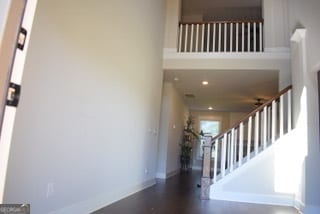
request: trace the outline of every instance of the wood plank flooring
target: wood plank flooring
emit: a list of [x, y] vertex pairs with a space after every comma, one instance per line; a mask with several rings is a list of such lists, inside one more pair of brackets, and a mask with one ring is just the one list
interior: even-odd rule
[[287, 207], [256, 204], [242, 203], [225, 201], [211, 200], [200, 200], [200, 189], [196, 187], [200, 179], [200, 174], [197, 170], [192, 172], [180, 174], [170, 178], [165, 181], [160, 181], [155, 185], [121, 200], [103, 208], [93, 213], [94, 214], [210, 214], [267, 214], [298, 214], [299, 212], [295, 209], [291, 207]]

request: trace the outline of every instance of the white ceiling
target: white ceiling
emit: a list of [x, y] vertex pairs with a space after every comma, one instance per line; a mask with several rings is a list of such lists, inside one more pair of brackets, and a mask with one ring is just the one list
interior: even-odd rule
[[[189, 108], [195, 110], [208, 110], [208, 106], [212, 106], [215, 111], [224, 111], [247, 112], [253, 110], [255, 107], [254, 103], [256, 102], [255, 98], [260, 98], [267, 100], [277, 94], [278, 90], [278, 71], [270, 70], [249, 71], [237, 70], [229, 71], [231, 70], [225, 70], [221, 71], [215, 70], [165, 70], [164, 80], [168, 82], [172, 82], [177, 90], [181, 95]], [[184, 94], [194, 94], [196, 98], [187, 98]], [[201, 85], [202, 81], [207, 81], [210, 83], [207, 86]], [[173, 80], [176, 78], [180, 79], [177, 81]]]

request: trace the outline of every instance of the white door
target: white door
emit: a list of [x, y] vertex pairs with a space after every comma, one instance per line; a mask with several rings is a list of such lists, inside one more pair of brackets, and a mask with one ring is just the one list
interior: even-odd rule
[[20, 87], [27, 47], [35, 10], [37, 0], [1, 0], [0, 5], [0, 14], [1, 12], [0, 21], [0, 203], [2, 203], [9, 155], [10, 149], [11, 139], [16, 109], [18, 106]]

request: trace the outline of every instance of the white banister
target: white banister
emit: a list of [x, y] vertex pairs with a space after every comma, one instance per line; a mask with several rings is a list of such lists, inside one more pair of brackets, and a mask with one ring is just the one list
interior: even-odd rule
[[262, 27], [262, 22], [260, 22], [259, 25], [259, 51], [262, 52], [263, 50], [263, 40], [262, 37], [263, 39], [262, 34], [263, 36]]
[[254, 42], [253, 46], [254, 48], [254, 52], [256, 52], [256, 22], [254, 22], [253, 31], [254, 29], [253, 33], [254, 31], [254, 41], [252, 42]]
[[291, 113], [292, 115], [291, 104], [292, 106], [291, 99], [291, 90], [289, 90], [287, 94], [288, 106], [288, 123], [287, 121], [288, 125], [288, 130], [291, 130], [292, 129], [291, 125], [292, 127], [291, 123], [292, 125]]
[[199, 51], [198, 47], [199, 41], [199, 24], [197, 24], [196, 27], [196, 39], [195, 43], [196, 41], [195, 51], [198, 52]]
[[227, 133], [225, 133], [223, 137], [223, 142], [222, 140], [223, 144], [222, 148], [221, 163], [221, 172], [223, 178], [225, 175], [226, 161], [226, 157], [227, 141]]
[[184, 52], [187, 52], [188, 38], [188, 25], [185, 25], [185, 35], [184, 48]]
[[276, 103], [275, 99], [272, 103], [272, 126], [271, 124], [272, 128], [271, 126], [272, 132], [271, 130], [272, 134], [271, 132], [272, 139], [271, 142], [274, 143], [276, 138], [276, 117], [277, 111], [276, 107]]
[[280, 136], [283, 136], [284, 132], [284, 102], [283, 104], [284, 100], [283, 96], [284, 95], [280, 96], [280, 110], [279, 108], [280, 114], [280, 125], [279, 123], [280, 127], [279, 127], [280, 129]]
[[229, 24], [225, 23], [224, 24], [224, 52], [228, 51], [227, 50], [227, 25]]
[[218, 52], [221, 52], [221, 23], [219, 23], [218, 28]]
[[230, 168], [231, 164], [231, 155], [230, 157], [231, 151], [231, 133], [229, 132], [227, 136], [227, 143], [228, 141], [227, 150], [227, 167]]
[[191, 39], [190, 44], [190, 50], [188, 51], [193, 52], [193, 42], [194, 38], [193, 40], [194, 30], [194, 24], [192, 24], [191, 27], [191, 36], [190, 41]]
[[[206, 142], [204, 148], [204, 153], [203, 164], [207, 168], [203, 169], [202, 184], [210, 185], [207, 180], [210, 173], [210, 159], [214, 156], [213, 172], [213, 176], [211, 181], [215, 182], [219, 179], [225, 177], [227, 173], [230, 173], [243, 165], [245, 160], [247, 163], [250, 159], [252, 154], [251, 146], [252, 136], [254, 136], [253, 143], [253, 152], [255, 156], [266, 149], [271, 144], [267, 143], [271, 140], [273, 142], [280, 137], [280, 132], [286, 133], [291, 130], [291, 111], [291, 86], [282, 91], [276, 96], [249, 114], [242, 120], [227, 131], [217, 136], [210, 141], [211, 145]], [[277, 127], [281, 129], [281, 123], [283, 123], [283, 131], [278, 131]], [[288, 108], [284, 109], [286, 100], [288, 103]], [[285, 115], [288, 115], [288, 119], [284, 120]], [[279, 120], [277, 120], [277, 116], [279, 113]], [[247, 128], [247, 132], [245, 134], [245, 128]], [[213, 151], [209, 153], [211, 147]], [[286, 109], [289, 112], [284, 112]], [[245, 145], [245, 138], [247, 142]], [[284, 128], [284, 127], [288, 127], [288, 129]]]
[[215, 142], [214, 147], [214, 165], [213, 174], [213, 178], [214, 182], [216, 182], [217, 176], [217, 172], [218, 166], [217, 168], [218, 160], [218, 151], [219, 147], [218, 138]]
[[240, 131], [239, 136], [239, 159], [238, 163], [239, 161], [239, 166], [243, 165], [242, 164], [243, 154], [243, 144], [244, 132], [243, 134], [244, 130], [244, 126], [243, 122], [241, 122], [239, 128], [239, 133]]
[[247, 160], [251, 159], [250, 158], [251, 143], [252, 129], [252, 118], [250, 115], [248, 122], [248, 134], [247, 139], [248, 137], [247, 142], [248, 140], [247, 145]]
[[202, 24], [202, 28], [201, 39], [201, 52], [205, 51], [204, 50], [204, 34], [205, 24]]
[[265, 106], [263, 110], [263, 149], [266, 149], [267, 145], [267, 106]]
[[247, 47], [248, 45], [247, 49], [248, 48], [247, 52], [250, 52], [250, 41], [251, 37], [250, 39], [251, 35], [251, 29], [250, 31], [251, 25], [249, 21], [247, 26], [248, 26], [247, 30], [248, 29], [247, 35], [248, 33], [247, 40]]
[[209, 52], [210, 38], [210, 25], [208, 22], [207, 27], [207, 50], [205, 51]]
[[236, 23], [236, 47], [235, 52], [238, 52], [238, 47], [239, 49], [238, 45], [239, 47], [239, 23]]
[[244, 52], [244, 47], [245, 45], [244, 40], [245, 42], [244, 36], [245, 38], [244, 34], [245, 36], [244, 30], [245, 32], [245, 25], [243, 21], [242, 24], [242, 31], [241, 29], [242, 33], [242, 44], [241, 42], [242, 46], [242, 52]]
[[230, 47], [229, 52], [232, 52], [233, 50], [233, 23], [230, 23]]
[[214, 52], [254, 52], [263, 51], [263, 28], [262, 21], [252, 21], [226, 21], [191, 23], [187, 23], [183, 22], [179, 24], [178, 29], [179, 33], [178, 38], [179, 39], [178, 44], [177, 51], [180, 52], [207, 52], [205, 53]]
[[213, 28], [212, 43], [212, 52], [215, 52], [215, 48], [216, 38], [216, 23], [213, 24]]
[[182, 45], [182, 32], [183, 28], [182, 24], [180, 24], [179, 31], [179, 43], [178, 52], [182, 52], [181, 51], [182, 46], [181, 48]]
[[256, 112], [255, 117], [255, 136], [254, 147], [255, 155], [259, 154], [258, 153], [259, 139], [259, 120], [260, 122], [259, 117], [259, 112], [260, 111]]

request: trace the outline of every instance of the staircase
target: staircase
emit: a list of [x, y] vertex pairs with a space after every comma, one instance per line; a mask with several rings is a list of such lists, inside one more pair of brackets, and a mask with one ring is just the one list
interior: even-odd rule
[[274, 97], [257, 108], [240, 121], [234, 125], [228, 130], [213, 138], [207, 137], [205, 139], [204, 149], [203, 166], [201, 185], [201, 199], [209, 199], [210, 193], [210, 186], [218, 183], [251, 161], [272, 146], [274, 142], [282, 137], [292, 129], [291, 125], [292, 121], [291, 96], [292, 87], [290, 86], [281, 91]]

